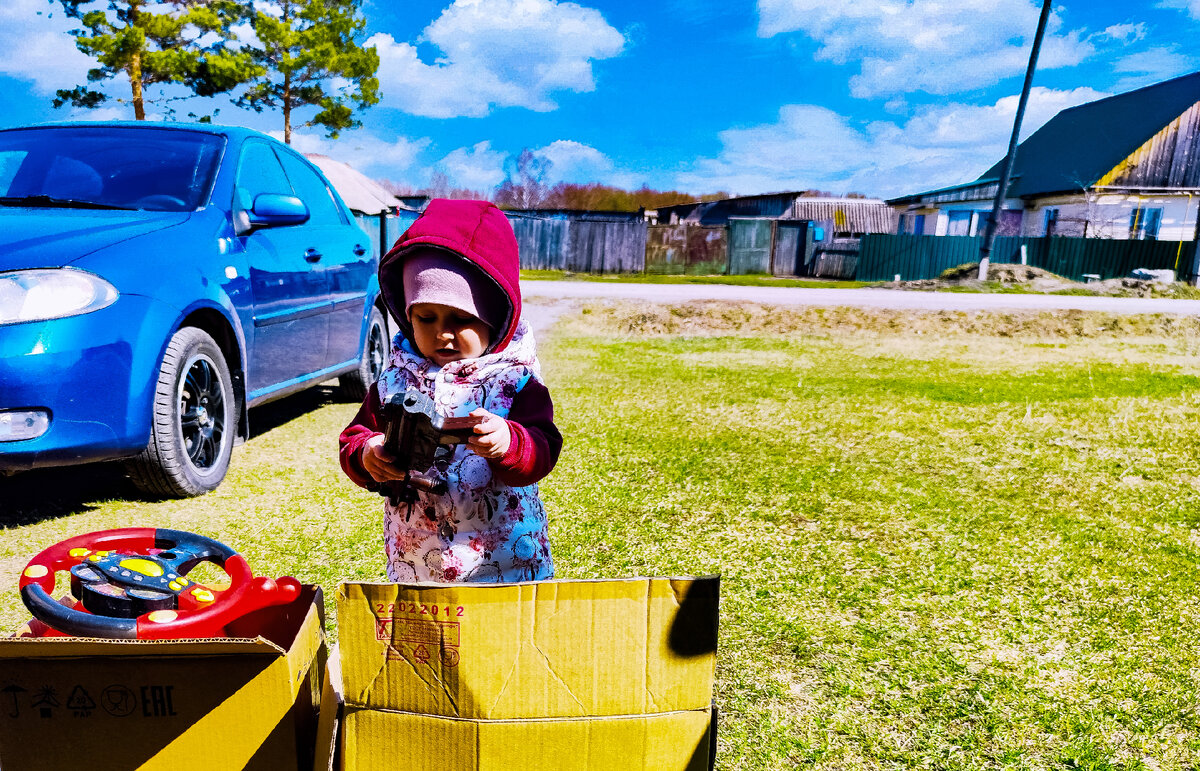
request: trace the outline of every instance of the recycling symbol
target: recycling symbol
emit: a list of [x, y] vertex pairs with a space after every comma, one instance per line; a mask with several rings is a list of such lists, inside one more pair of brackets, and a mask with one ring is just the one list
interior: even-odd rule
[[80, 685], [76, 685], [69, 697], [66, 704], [67, 709], [71, 710], [78, 714], [81, 713], [89, 713], [97, 707], [96, 703], [85, 689]]

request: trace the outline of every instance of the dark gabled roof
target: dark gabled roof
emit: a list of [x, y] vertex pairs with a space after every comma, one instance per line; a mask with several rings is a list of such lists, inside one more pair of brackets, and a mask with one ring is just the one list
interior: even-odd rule
[[[1010, 184], [1009, 195], [1013, 197], [1077, 190], [1095, 183], [1200, 99], [1200, 71], [1136, 90], [1063, 110], [1019, 145], [1012, 175], [1021, 177]], [[980, 177], [977, 181], [998, 180], [1001, 172], [1002, 159]]]

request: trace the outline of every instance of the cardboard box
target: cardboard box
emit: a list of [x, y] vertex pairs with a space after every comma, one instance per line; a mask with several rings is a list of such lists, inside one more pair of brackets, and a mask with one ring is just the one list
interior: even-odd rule
[[305, 586], [295, 603], [261, 610], [239, 621], [236, 631], [255, 638], [152, 641], [120, 641], [83, 638], [0, 638], [0, 767], [7, 771], [83, 768], [128, 771], [132, 769], [308, 769], [312, 765], [322, 677], [326, 659], [323, 624], [323, 601], [320, 587]]
[[712, 701], [718, 614], [718, 577], [691, 579], [632, 579], [589, 581], [555, 581], [502, 585], [458, 584], [342, 584], [337, 594], [343, 699], [340, 751], [342, 767], [348, 771], [502, 769], [561, 771], [696, 771], [711, 768], [715, 738]]

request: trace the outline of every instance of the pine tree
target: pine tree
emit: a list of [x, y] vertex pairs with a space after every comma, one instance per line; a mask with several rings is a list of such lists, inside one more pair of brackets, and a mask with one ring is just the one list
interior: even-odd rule
[[[169, 84], [182, 84], [203, 97], [230, 90], [259, 71], [249, 52], [228, 44], [236, 37], [231, 28], [248, 15], [248, 7], [237, 0], [108, 0], [105, 9], [86, 9], [97, 4], [96, 0], [57, 0], [69, 17], [80, 20], [81, 28], [72, 31], [78, 50], [96, 59], [98, 66], [88, 71], [88, 82], [95, 83], [125, 75], [129, 78], [135, 120], [145, 120], [148, 87]], [[107, 101], [108, 95], [79, 84], [72, 89], [59, 89], [53, 102], [55, 107], [71, 104], [76, 107], [93, 108]]]
[[[283, 112], [284, 141], [290, 144], [294, 110], [317, 106], [318, 110], [303, 126], [323, 126], [330, 137], [336, 138], [341, 130], [358, 127], [362, 123], [353, 116], [355, 108], [364, 109], [378, 102], [378, 55], [374, 48], [363, 48], [358, 41], [366, 29], [361, 12], [362, 0], [274, 0], [269, 5], [255, 7], [253, 26], [260, 45], [254, 57], [263, 70], [240, 96], [238, 104], [261, 112], [264, 108], [279, 109]], [[336, 92], [325, 89], [333, 79], [345, 80], [349, 84]]]

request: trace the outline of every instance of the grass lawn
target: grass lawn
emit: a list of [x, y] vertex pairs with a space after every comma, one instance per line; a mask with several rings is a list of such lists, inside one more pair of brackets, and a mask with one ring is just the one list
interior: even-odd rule
[[[671, 308], [595, 304], [564, 318], [540, 351], [567, 444], [558, 467], [542, 486], [561, 578], [721, 573], [723, 595], [716, 698], [720, 713], [719, 769], [771, 769], [1196, 769], [1200, 751], [1200, 598], [1196, 579], [1200, 540], [1200, 319], [1111, 316], [1066, 312], [1038, 315], [796, 309], [708, 303]], [[0, 601], [0, 624], [14, 629], [26, 616], [15, 591], [16, 575], [36, 549], [74, 533], [116, 526], [153, 525], [195, 530], [238, 546], [258, 572], [334, 586], [340, 578], [382, 579], [379, 500], [343, 479], [335, 460], [336, 434], [356, 409], [317, 391], [253, 413], [258, 434], [236, 452], [229, 480], [214, 494], [183, 502], [138, 502], [116, 475], [101, 470], [42, 472], [8, 480], [0, 488], [8, 529], [0, 534], [0, 570], [12, 578]]]
[[722, 284], [742, 286], [773, 286], [799, 288], [858, 288], [878, 285], [868, 282], [778, 277], [763, 275], [702, 275], [630, 273], [616, 274], [601, 274], [577, 273], [552, 270], [521, 270], [521, 280], [562, 280], [623, 283], [684, 284]]

